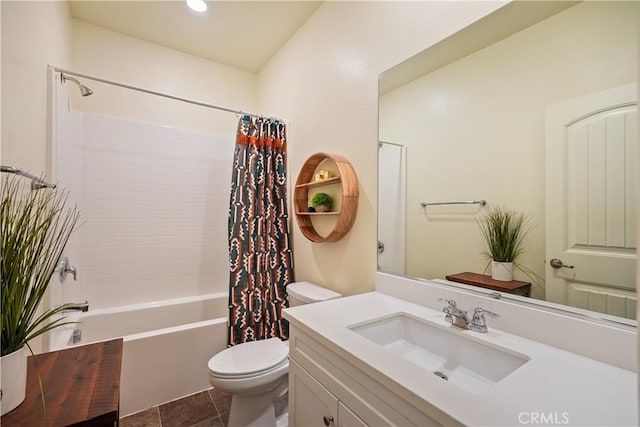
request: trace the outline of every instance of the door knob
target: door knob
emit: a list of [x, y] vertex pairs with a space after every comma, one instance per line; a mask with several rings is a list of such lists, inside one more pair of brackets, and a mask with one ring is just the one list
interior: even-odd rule
[[575, 267], [572, 265], [565, 265], [561, 260], [557, 258], [552, 258], [554, 259], [551, 259], [549, 263], [550, 263], [551, 267], [558, 269], [559, 268], [567, 268], [572, 269]]
[[385, 249], [385, 246], [383, 242], [384, 241], [378, 240], [377, 245], [377, 250], [378, 254], [382, 254], [383, 253]]

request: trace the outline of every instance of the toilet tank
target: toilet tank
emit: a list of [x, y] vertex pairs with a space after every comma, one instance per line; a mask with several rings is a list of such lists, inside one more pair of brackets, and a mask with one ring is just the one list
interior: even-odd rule
[[338, 298], [343, 295], [309, 282], [293, 282], [287, 286], [287, 292], [289, 296], [289, 306], [292, 307], [317, 302]]

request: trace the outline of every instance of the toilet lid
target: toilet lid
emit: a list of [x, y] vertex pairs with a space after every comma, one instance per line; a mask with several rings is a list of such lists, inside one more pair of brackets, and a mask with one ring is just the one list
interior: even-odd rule
[[224, 376], [239, 376], [261, 372], [269, 369], [281, 364], [288, 356], [288, 347], [279, 338], [272, 338], [264, 340], [253, 341], [236, 345], [220, 352], [210, 359], [208, 363], [208, 369], [212, 373]]

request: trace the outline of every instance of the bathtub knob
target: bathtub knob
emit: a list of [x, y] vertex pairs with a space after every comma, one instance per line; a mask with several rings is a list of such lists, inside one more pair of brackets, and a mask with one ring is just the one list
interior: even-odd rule
[[329, 425], [333, 423], [334, 419], [333, 416], [329, 415], [330, 416], [325, 416], [323, 417], [323, 421], [324, 425], [328, 427]]
[[67, 274], [71, 273], [75, 282], [77, 279], [77, 271], [76, 267], [70, 264], [68, 257], [63, 257], [60, 263], [59, 273], [59, 277], [61, 284], [65, 281]]

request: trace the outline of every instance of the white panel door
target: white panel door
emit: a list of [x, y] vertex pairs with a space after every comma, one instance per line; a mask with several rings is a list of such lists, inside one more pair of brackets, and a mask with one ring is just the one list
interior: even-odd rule
[[636, 290], [635, 278], [636, 244], [637, 105], [636, 85], [632, 84], [553, 105], [547, 108], [546, 121], [546, 299], [551, 301], [623, 317], [635, 318]]

